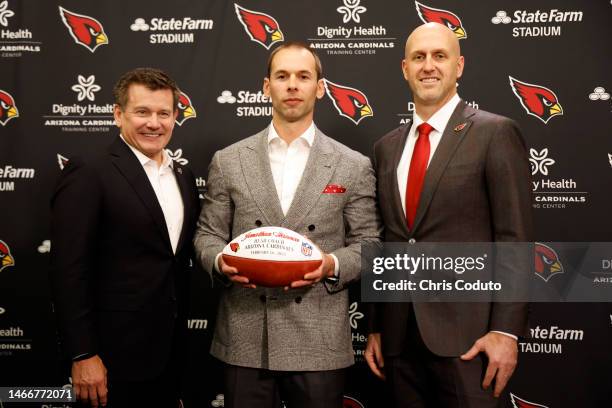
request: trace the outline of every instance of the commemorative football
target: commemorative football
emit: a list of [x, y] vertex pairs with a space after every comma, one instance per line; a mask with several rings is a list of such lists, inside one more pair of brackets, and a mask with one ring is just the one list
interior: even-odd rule
[[230, 242], [223, 250], [222, 256], [225, 263], [238, 269], [239, 274], [247, 277], [249, 282], [259, 286], [270, 287], [288, 286], [291, 282], [303, 279], [304, 275], [317, 269], [322, 264], [322, 254], [316, 245], [307, 238], [291, 230], [280, 227], [262, 227], [245, 232]]

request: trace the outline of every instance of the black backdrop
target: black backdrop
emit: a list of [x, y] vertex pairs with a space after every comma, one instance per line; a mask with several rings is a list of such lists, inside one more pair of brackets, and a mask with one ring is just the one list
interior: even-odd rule
[[[138, 66], [159, 66], [176, 79], [196, 114], [176, 126], [169, 148], [175, 159], [189, 163], [203, 191], [209, 161], [215, 151], [262, 129], [270, 122], [270, 104], [260, 93], [269, 43], [253, 40], [232, 1], [90, 1], [4, 0], [0, 2], [0, 216], [0, 251], [9, 251], [15, 264], [0, 269], [0, 385], [63, 385], [69, 383], [67, 368], [60, 363], [48, 286], [49, 226], [48, 201], [64, 159], [105, 147], [117, 133], [111, 117], [112, 86], [121, 73]], [[534, 181], [539, 182], [533, 194], [538, 241], [610, 241], [610, 190], [612, 178], [611, 104], [610, 95], [612, 5], [606, 0], [580, 1], [561, 0], [525, 1], [494, 0], [486, 2], [424, 0], [420, 5], [413, 1], [334, 0], [294, 1], [241, 0], [236, 4], [272, 26], [277, 24], [285, 39], [301, 39], [318, 48], [324, 66], [324, 77], [335, 84], [356, 89], [366, 96], [374, 115], [355, 120], [341, 115], [328, 94], [316, 105], [316, 124], [327, 134], [368, 155], [375, 140], [411, 115], [410, 93], [400, 72], [405, 36], [422, 21], [443, 18], [466, 31], [461, 43], [467, 66], [458, 87], [459, 94], [474, 106], [514, 118], [520, 123], [530, 151]], [[521, 342], [519, 366], [508, 388], [515, 398], [504, 401], [507, 407], [520, 406], [519, 399], [548, 407], [610, 407], [612, 308], [609, 303], [539, 304], [532, 306], [533, 339]], [[214, 322], [216, 295], [204, 271], [194, 276], [189, 345], [191, 356], [186, 369], [186, 407], [223, 407], [218, 364], [207, 355]], [[351, 370], [346, 407], [387, 407], [382, 386], [368, 371], [362, 357], [366, 334], [358, 290], [353, 290], [350, 318], [357, 363]], [[546, 119], [529, 112], [510, 84], [510, 76], [523, 83], [549, 90], [562, 108], [562, 113]], [[83, 44], [101, 30], [108, 41], [93, 47]], [[610, 286], [612, 269], [603, 265], [598, 284]], [[94, 28], [88, 32], [68, 29], [85, 21]]]

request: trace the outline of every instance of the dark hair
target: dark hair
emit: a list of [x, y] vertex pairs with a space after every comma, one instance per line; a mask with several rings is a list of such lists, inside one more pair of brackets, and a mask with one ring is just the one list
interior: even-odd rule
[[113, 88], [113, 94], [115, 99], [115, 103], [123, 110], [127, 103], [129, 86], [133, 84], [139, 84], [143, 85], [150, 90], [160, 90], [168, 89], [172, 91], [173, 97], [173, 106], [175, 111], [177, 108], [180, 92], [174, 80], [169, 77], [166, 73], [158, 69], [145, 67], [146, 68], [137, 68], [129, 71], [122, 75]]
[[269, 78], [271, 74], [271, 69], [272, 63], [274, 58], [278, 52], [284, 49], [293, 48], [297, 48], [304, 49], [310, 52], [313, 56], [315, 60], [315, 65], [317, 80], [321, 79], [323, 75], [322, 65], [319, 57], [314, 50], [309, 47], [306, 43], [299, 41], [289, 41], [283, 43], [274, 49], [270, 54], [268, 58], [267, 67], [267, 77]]

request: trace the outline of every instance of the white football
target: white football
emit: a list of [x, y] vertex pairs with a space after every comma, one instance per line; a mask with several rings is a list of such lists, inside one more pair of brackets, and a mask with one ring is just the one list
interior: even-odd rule
[[322, 254], [316, 245], [307, 238], [291, 230], [280, 227], [261, 227], [243, 233], [230, 242], [223, 250], [222, 256], [225, 263], [238, 269], [239, 274], [247, 277], [249, 282], [259, 286], [271, 287], [288, 286], [291, 282], [303, 279], [304, 275], [317, 269], [322, 264]]

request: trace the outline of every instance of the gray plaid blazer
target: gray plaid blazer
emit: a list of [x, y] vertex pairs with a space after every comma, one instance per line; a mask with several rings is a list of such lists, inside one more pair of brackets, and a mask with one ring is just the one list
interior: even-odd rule
[[[306, 236], [327, 253], [332, 253], [339, 259], [339, 281], [335, 283], [325, 281], [310, 287], [285, 291], [281, 288], [246, 289], [236, 285], [227, 286], [222, 291], [211, 352], [217, 358], [232, 365], [290, 371], [313, 371], [339, 369], [354, 363], [348, 316], [348, 298], [347, 285], [360, 278], [360, 242], [380, 240], [381, 225], [375, 202], [375, 176], [369, 159], [326, 136], [317, 129], [306, 166], [292, 203], [286, 215], [282, 211], [269, 163], [267, 129], [215, 153], [209, 168], [206, 192], [194, 242], [197, 256], [204, 268], [214, 277], [218, 274], [213, 267], [216, 256], [232, 238], [259, 226], [282, 226]], [[323, 194], [327, 184], [336, 184], [347, 188], [342, 194]]]

